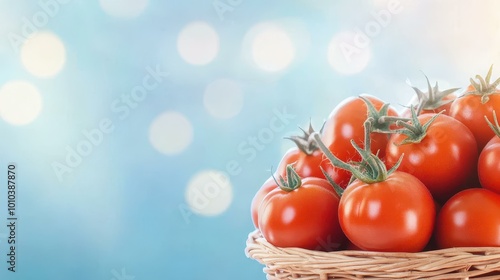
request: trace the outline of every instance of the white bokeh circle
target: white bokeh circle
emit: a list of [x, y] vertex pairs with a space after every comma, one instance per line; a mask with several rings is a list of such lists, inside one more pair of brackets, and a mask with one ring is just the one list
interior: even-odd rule
[[189, 24], [182, 29], [177, 38], [177, 49], [182, 59], [191, 64], [196, 65], [205, 65], [211, 62], [217, 56], [219, 49], [219, 36], [212, 26], [205, 22], [197, 21]]
[[111, 16], [121, 18], [133, 18], [137, 17], [142, 14], [148, 5], [148, 0], [99, 0], [100, 5], [104, 12]]
[[181, 153], [189, 146], [193, 139], [193, 129], [189, 120], [183, 114], [173, 111], [167, 111], [155, 118], [149, 128], [149, 140], [153, 147], [158, 151], [166, 155], [175, 155]]
[[244, 97], [242, 88], [241, 88], [240, 84], [232, 80], [226, 79], [219, 79], [209, 84], [205, 89], [203, 102], [205, 107], [209, 114], [218, 119], [229, 119], [239, 114], [243, 106]]
[[204, 170], [194, 175], [188, 183], [185, 194], [185, 198], [188, 205], [193, 212], [205, 216], [215, 216], [221, 214], [227, 210], [233, 199], [233, 188], [229, 178], [225, 173], [214, 170]]
[[252, 41], [251, 52], [254, 63], [261, 69], [268, 72], [277, 72], [285, 69], [292, 63], [295, 57], [295, 47], [287, 32], [278, 26], [273, 24], [266, 24], [258, 26], [259, 31], [255, 35]]
[[32, 74], [38, 77], [45, 78], [53, 77], [61, 71], [66, 61], [66, 52], [64, 44], [58, 36], [50, 32], [42, 31], [44, 32], [38, 32], [29, 37], [22, 46], [20, 54], [22, 63], [27, 70]]
[[371, 58], [371, 38], [364, 36], [362, 32], [354, 33], [356, 32], [343, 32], [334, 36], [330, 42], [327, 55], [329, 63], [333, 69], [342, 74], [350, 75], [358, 73], [364, 70], [368, 64]]
[[41, 111], [42, 107], [42, 98], [37, 88], [29, 82], [23, 81], [9, 81], [0, 88], [0, 115], [3, 120], [13, 125], [25, 125], [30, 123], [35, 120]]

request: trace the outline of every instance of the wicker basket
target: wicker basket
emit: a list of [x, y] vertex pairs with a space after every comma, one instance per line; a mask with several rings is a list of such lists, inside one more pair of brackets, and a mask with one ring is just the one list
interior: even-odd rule
[[469, 248], [454, 248], [414, 253], [386, 253], [348, 250], [344, 251], [328, 252], [315, 251], [296, 248], [277, 248], [265, 240], [258, 230], [249, 234], [247, 242], [246, 253], [247, 257], [255, 259], [267, 267], [263, 268], [268, 280], [287, 279], [319, 280], [340, 279], [400, 279], [431, 279], [435, 280], [454, 279], [466, 280], [471, 279], [491, 279], [500, 280], [500, 248], [493, 247]]

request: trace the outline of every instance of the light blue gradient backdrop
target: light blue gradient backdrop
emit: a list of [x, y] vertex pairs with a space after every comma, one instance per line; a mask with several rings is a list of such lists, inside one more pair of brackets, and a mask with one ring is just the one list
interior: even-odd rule
[[[36, 86], [42, 97], [43, 107], [37, 118], [28, 125], [14, 126], [0, 119], [0, 262], [0, 279], [103, 280], [118, 279], [114, 273], [124, 271], [138, 280], [171, 279], [265, 279], [261, 264], [244, 256], [246, 235], [253, 230], [249, 209], [251, 199], [289, 144], [281, 138], [298, 131], [297, 125], [305, 126], [311, 118], [317, 128], [337, 103], [348, 96], [369, 93], [380, 97], [399, 108], [411, 98], [413, 92], [405, 82], [408, 77], [418, 88], [427, 88], [421, 70], [433, 81], [439, 80], [443, 86], [466, 87], [469, 76], [485, 74], [491, 63], [499, 64], [500, 52], [499, 3], [493, 1], [400, 1], [402, 9], [370, 42], [371, 57], [366, 67], [351, 76], [339, 73], [328, 62], [328, 47], [331, 39], [340, 32], [361, 30], [373, 19], [373, 14], [385, 9], [387, 1], [244, 1], [220, 17], [211, 1], [151, 1], [139, 17], [127, 19], [113, 17], [105, 13], [97, 1], [72, 0], [62, 6], [41, 30], [55, 33], [65, 45], [66, 59], [63, 69], [53, 78], [36, 77], [26, 70], [10, 42], [8, 34], [21, 32], [24, 17], [28, 18], [41, 9], [37, 1], [2, 1], [0, 5], [0, 86], [12, 80], [25, 80]], [[189, 180], [200, 171], [213, 169], [224, 172], [230, 159], [240, 163], [241, 173], [230, 178], [233, 189], [233, 200], [225, 213], [212, 217], [194, 214], [186, 222], [178, 206], [186, 205], [185, 194]], [[251, 46], [244, 37], [252, 27], [263, 22], [280, 23], [296, 45], [293, 62], [281, 72], [269, 73], [260, 69], [249, 59]], [[182, 113], [193, 126], [193, 142], [178, 155], [165, 155], [155, 150], [148, 139], [149, 128], [154, 119], [165, 110]], [[183, 61], [177, 49], [178, 35], [185, 26], [194, 21], [205, 21], [217, 32], [219, 40], [217, 56], [208, 65], [196, 66]], [[244, 102], [240, 113], [229, 119], [213, 118], [203, 105], [203, 95], [208, 84], [220, 78], [233, 80], [243, 89]], [[6, 166], [9, 161], [18, 163], [18, 273], [8, 273], [6, 261]], [[69, 146], [73, 147], [83, 139], [82, 129], [95, 129], [103, 118], [111, 118], [115, 128], [61, 183], [52, 168], [53, 161], [63, 162]], [[147, 68], [158, 66], [170, 75], [122, 121], [109, 109], [112, 102], [141, 83]], [[248, 162], [248, 155], [237, 152], [239, 145], [269, 126], [274, 110], [285, 108], [296, 117]]]

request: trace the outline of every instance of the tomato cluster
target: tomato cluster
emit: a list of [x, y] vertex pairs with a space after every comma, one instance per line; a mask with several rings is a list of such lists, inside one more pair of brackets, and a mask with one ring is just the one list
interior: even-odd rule
[[368, 95], [348, 98], [337, 105], [328, 117], [321, 131], [316, 133], [311, 126], [302, 136], [290, 137], [297, 145], [283, 156], [275, 173], [264, 183], [256, 194], [251, 205], [252, 219], [255, 226], [269, 242], [278, 247], [297, 247], [314, 250], [328, 251], [350, 249], [391, 252], [414, 252], [433, 249], [470, 246], [500, 246], [500, 126], [497, 119], [500, 108], [500, 78], [491, 82], [492, 67], [486, 77], [476, 76], [461, 95], [456, 95], [458, 88], [440, 91], [436, 82], [433, 88], [427, 78], [428, 90], [424, 92], [414, 87], [417, 97], [401, 115], [393, 108], [376, 97]]

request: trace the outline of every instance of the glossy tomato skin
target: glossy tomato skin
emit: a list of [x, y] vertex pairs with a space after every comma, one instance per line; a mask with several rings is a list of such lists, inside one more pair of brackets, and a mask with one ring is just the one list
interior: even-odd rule
[[494, 136], [486, 145], [482, 151], [479, 158], [478, 163], [478, 174], [480, 183], [482, 187], [490, 190], [500, 194], [500, 137]]
[[[403, 154], [404, 155], [398, 170], [409, 173], [420, 179], [430, 191], [436, 200], [443, 203], [458, 191], [465, 183], [476, 171], [477, 161], [478, 155], [476, 142], [473, 134], [467, 127], [455, 119], [445, 115], [439, 115], [429, 127], [426, 136], [418, 143], [401, 144], [407, 137], [406, 135], [397, 133], [392, 135], [389, 141], [386, 151], [386, 160], [388, 166], [393, 166]], [[425, 114], [418, 117], [419, 123], [424, 124], [432, 118], [435, 114]]]
[[393, 252], [417, 252], [422, 250], [428, 243], [432, 235], [435, 218], [435, 206], [431, 194], [422, 182], [412, 175], [404, 172], [397, 171], [388, 176], [387, 180], [379, 183], [367, 184], [357, 180], [347, 187], [340, 201], [339, 208], [339, 219], [341, 227], [349, 240], [355, 245], [363, 250]]
[[497, 117], [500, 118], [500, 92], [498, 92], [489, 96], [489, 100], [483, 104], [481, 102], [481, 97], [477, 95], [467, 95], [457, 98], [452, 104], [450, 110], [450, 116], [458, 120], [467, 126], [475, 136], [477, 143], [478, 151], [481, 151], [488, 141], [495, 135], [488, 125], [484, 118], [486, 116], [491, 120], [493, 116], [493, 111], [495, 110]]
[[[351, 160], [360, 161], [360, 156], [352, 146], [350, 142], [352, 138], [360, 147], [364, 147], [364, 123], [367, 117], [367, 107], [364, 101], [359, 97], [349, 97], [336, 106], [327, 119], [322, 134], [322, 140], [332, 153], [339, 159], [347, 162]], [[389, 135], [377, 133], [371, 133], [371, 150], [375, 155], [378, 150], [380, 155], [384, 155]], [[350, 180], [351, 174], [343, 170], [337, 171], [341, 187], [345, 188]], [[376, 97], [364, 94], [362, 96], [370, 100], [376, 109], [378, 110], [383, 106], [384, 102]], [[398, 116], [397, 111], [393, 108], [389, 107], [388, 116]]]
[[256, 229], [257, 228], [258, 230], [258, 211], [259, 207], [262, 202], [262, 201], [267, 194], [273, 190], [278, 188], [278, 187], [273, 177], [271, 177], [267, 179], [254, 196], [251, 203], [251, 209], [252, 221]]
[[310, 177], [325, 178], [325, 177], [320, 168], [321, 167], [333, 178], [335, 182], [340, 182], [339, 176], [336, 170], [324, 155], [319, 149], [315, 151], [310, 155], [308, 155], [296, 147], [295, 147], [288, 150], [282, 158], [277, 168], [276, 175], [286, 177], [286, 169], [289, 164], [293, 164], [295, 170], [300, 177], [305, 178]]
[[276, 189], [270, 192], [264, 199], [259, 208], [258, 218], [260, 231], [267, 241], [276, 246], [281, 247], [299, 247], [304, 249], [330, 251], [337, 250], [343, 245], [345, 238], [338, 221], [338, 209], [339, 197], [334, 191], [331, 185], [324, 179], [310, 177], [302, 180], [302, 185], [289, 193], [280, 189]]
[[440, 248], [465, 247], [500, 246], [500, 214], [500, 196], [492, 191], [481, 188], [474, 188], [461, 191], [448, 200], [442, 208], [438, 216], [436, 224], [436, 240]]

